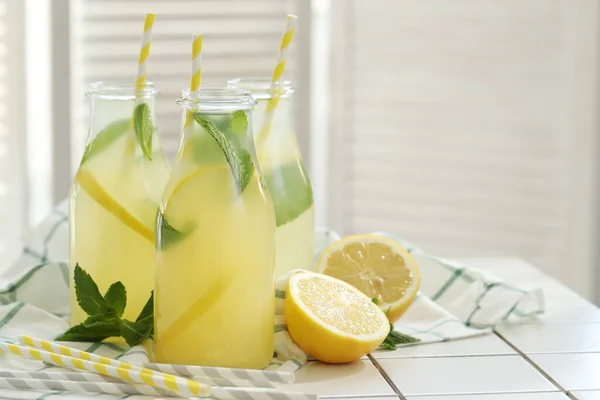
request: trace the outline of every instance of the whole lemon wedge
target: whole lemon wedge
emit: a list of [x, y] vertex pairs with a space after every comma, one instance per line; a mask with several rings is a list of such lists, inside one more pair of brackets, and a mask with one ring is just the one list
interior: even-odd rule
[[377, 348], [386, 337], [390, 329], [387, 317], [373, 301], [353, 286], [333, 277], [313, 272], [302, 272], [292, 276], [289, 281], [285, 302], [284, 311], [289, 332], [293, 340], [306, 352], [321, 361], [329, 363], [346, 363], [357, 359]]
[[387, 238], [370, 234], [346, 237], [331, 244], [322, 254], [317, 263], [317, 271], [344, 281], [357, 288], [371, 299], [376, 299], [377, 303], [392, 323], [399, 319], [412, 303], [418, 292], [420, 285], [420, 273], [417, 264], [411, 255], [399, 244]]

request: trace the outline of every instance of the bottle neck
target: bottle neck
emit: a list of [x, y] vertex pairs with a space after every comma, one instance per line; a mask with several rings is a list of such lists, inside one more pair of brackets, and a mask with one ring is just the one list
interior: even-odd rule
[[251, 154], [255, 154], [252, 130], [252, 111], [243, 109], [232, 111], [228, 110], [221, 113], [213, 111], [209, 112], [196, 111], [192, 108], [184, 107], [182, 113], [182, 127], [177, 161], [187, 160], [197, 164], [211, 163], [220, 158], [226, 161], [224, 153], [228, 151], [238, 151], [242, 150]]
[[[92, 97], [90, 103], [90, 125], [88, 141], [92, 140], [109, 125], [119, 121], [129, 120], [132, 122], [136, 106], [142, 102], [134, 99], [130, 100], [114, 99], [103, 97]], [[142, 101], [147, 105], [149, 113], [148, 114], [153, 126], [156, 126], [155, 113], [155, 97], [148, 97]]]

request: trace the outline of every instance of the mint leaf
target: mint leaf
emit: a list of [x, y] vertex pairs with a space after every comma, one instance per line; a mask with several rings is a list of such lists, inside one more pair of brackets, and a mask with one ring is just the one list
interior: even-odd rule
[[209, 135], [200, 132], [200, 126], [194, 123], [194, 128], [197, 128], [191, 134], [183, 149], [191, 155], [194, 162], [200, 165], [218, 165], [226, 162], [223, 152], [215, 140]]
[[388, 349], [391, 350], [395, 350], [399, 344], [405, 344], [416, 343], [421, 341], [421, 339], [405, 334], [399, 332], [394, 330], [392, 325], [390, 322], [390, 331], [384, 341], [380, 344], [380, 348]]
[[150, 297], [137, 318], [136, 321], [137, 322], [149, 323], [153, 324], [154, 310], [154, 305], [153, 292], [152, 290]]
[[210, 134], [220, 147], [231, 170], [237, 189], [240, 194], [244, 191], [250, 180], [254, 171], [254, 166], [249, 152], [239, 143], [237, 138], [231, 133], [229, 138], [223, 131], [219, 130], [215, 124], [198, 112], [191, 115], [194, 119], [204, 130]]
[[98, 326], [103, 326], [110, 323], [111, 324], [118, 323], [119, 318], [116, 313], [109, 314], [97, 314], [89, 317], [82, 323], [86, 328]]
[[123, 284], [119, 281], [112, 284], [107, 291], [104, 297], [105, 301], [115, 310], [118, 317], [122, 317], [126, 306], [126, 290]]
[[134, 111], [133, 122], [135, 134], [144, 155], [148, 160], [152, 160], [152, 140], [155, 129], [152, 119], [149, 106], [145, 103], [138, 104]]
[[119, 325], [111, 321], [96, 321], [95, 323], [87, 325], [83, 323], [73, 326], [64, 333], [58, 336], [55, 340], [62, 341], [87, 342], [99, 342], [109, 337], [120, 336]]
[[395, 344], [399, 344], [414, 343], [422, 341], [420, 340], [422, 339], [418, 338], [405, 334], [399, 332], [392, 329], [388, 335], [388, 340], [393, 342]]
[[133, 346], [137, 344], [146, 339], [151, 339], [151, 325], [147, 324], [143, 322], [133, 322], [126, 320], [122, 320], [119, 325], [120, 331], [120, 336], [124, 338], [129, 346]]
[[228, 125], [229, 130], [233, 135], [237, 136], [239, 140], [244, 141], [246, 140], [246, 136], [248, 127], [248, 120], [246, 112], [242, 111], [243, 110], [238, 110], [233, 113], [229, 122], [229, 127]]
[[287, 164], [279, 166], [270, 170], [263, 170], [265, 180], [273, 202], [275, 210], [277, 227], [281, 226], [294, 220], [313, 205], [313, 193], [308, 175], [301, 160], [298, 160]]
[[74, 270], [74, 279], [75, 289], [78, 305], [89, 315], [99, 314], [106, 310], [108, 305], [99, 290], [96, 284], [93, 280], [90, 275], [85, 272], [77, 263]]
[[384, 342], [380, 344], [380, 348], [386, 349], [389, 350], [396, 350], [396, 348], [397, 348], [395, 344], [390, 344], [392, 343], [386, 342], [384, 339]]
[[159, 211], [157, 221], [157, 226], [161, 226], [157, 231], [158, 236], [157, 238], [157, 242], [160, 246], [159, 251], [164, 251], [171, 246], [180, 242], [189, 236], [189, 235], [193, 229], [188, 229], [184, 232], [178, 230], [168, 223], [161, 211]]
[[81, 164], [85, 163], [87, 161], [92, 157], [101, 152], [107, 148], [128, 130], [131, 122], [130, 119], [123, 119], [111, 123], [104, 128], [104, 129], [97, 133], [96, 137], [86, 146], [84, 153], [82, 157]]
[[153, 324], [153, 292], [143, 308], [136, 321], [132, 322], [121, 318], [126, 307], [126, 290], [122, 282], [115, 282], [109, 288], [104, 297], [101, 296], [97, 286], [91, 277], [77, 263], [74, 274], [75, 288], [78, 302], [84, 311], [88, 314], [88, 318], [82, 323], [72, 327], [55, 340], [68, 341], [85, 341], [98, 342], [108, 338], [122, 336], [131, 347], [148, 338], [152, 338], [154, 329]]

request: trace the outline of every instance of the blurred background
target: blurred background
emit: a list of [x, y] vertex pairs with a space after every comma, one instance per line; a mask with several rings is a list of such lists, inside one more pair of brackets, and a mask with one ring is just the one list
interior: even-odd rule
[[78, 165], [87, 134], [88, 103], [84, 96], [89, 81], [134, 79], [144, 13], [157, 13], [148, 73], [161, 92], [156, 106], [163, 145], [172, 156], [177, 148], [180, 111], [174, 100], [189, 83], [190, 33], [205, 32], [203, 85], [223, 85], [230, 77], [271, 75], [286, 13], [298, 14], [299, 22], [286, 75], [295, 82], [298, 134], [315, 190], [317, 222], [346, 234], [384, 230], [401, 236], [434, 253], [450, 257], [517, 256], [531, 262], [590, 299], [600, 301], [598, 183], [600, 136], [598, 120], [598, 60], [600, 9], [597, 0], [87, 0], [0, 0], [0, 270], [19, 254], [21, 238], [68, 195], [71, 178]]

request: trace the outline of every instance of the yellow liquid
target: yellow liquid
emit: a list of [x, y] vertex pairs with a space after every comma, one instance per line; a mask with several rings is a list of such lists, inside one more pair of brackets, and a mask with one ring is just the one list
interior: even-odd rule
[[314, 262], [314, 208], [311, 187], [298, 150], [282, 160], [278, 158], [269, 159], [262, 157], [260, 161], [267, 185], [273, 201], [277, 220], [276, 237], [276, 256], [275, 279], [295, 269], [303, 269], [312, 270]]
[[[314, 265], [314, 210], [312, 190], [309, 178], [299, 149], [293, 124], [293, 107], [289, 98], [281, 98], [273, 120], [272, 127], [267, 138], [263, 141], [255, 137], [259, 162], [274, 204], [277, 218], [276, 241], [276, 256], [275, 279], [294, 269], [305, 269], [312, 270]], [[263, 99], [259, 101], [255, 109], [253, 123], [255, 134], [260, 132], [268, 101]]]
[[[70, 210], [70, 255], [71, 279], [73, 279], [73, 269], [77, 263], [94, 279], [103, 295], [113, 282], [121, 281], [127, 290], [127, 306], [123, 317], [134, 321], [149, 298], [154, 285], [154, 275], [156, 251], [152, 237], [154, 230], [154, 223], [162, 191], [168, 177], [168, 164], [161, 152], [155, 152], [152, 163], [146, 160], [141, 155], [136, 153], [133, 132], [129, 131], [101, 152], [85, 162], [80, 168], [80, 173], [90, 176], [97, 184], [97, 188], [92, 191], [82, 186], [77, 177], [71, 191]], [[114, 213], [115, 207], [120, 207], [143, 225], [150, 234], [145, 237], [127, 225], [127, 220]], [[71, 282], [71, 323], [74, 325], [82, 322], [87, 316], [77, 304], [73, 282]], [[98, 201], [98, 191], [103, 191], [105, 197]], [[106, 208], [107, 201], [114, 201], [115, 206]], [[157, 142], [154, 148], [158, 148]]]
[[157, 362], [247, 368], [265, 368], [273, 356], [274, 291], [273, 285], [275, 220], [272, 201], [259, 181], [255, 170], [247, 186], [241, 195], [235, 185], [230, 167], [215, 148], [217, 164], [199, 166], [186, 159], [186, 150], [181, 151], [162, 208], [164, 220], [159, 222], [159, 234], [164, 234], [165, 219], [169, 226], [189, 233], [180, 241], [161, 247], [158, 255], [157, 280], [155, 295], [155, 338], [154, 349]]
[[314, 243], [314, 206], [311, 206], [294, 220], [278, 227], [277, 227], [275, 236], [276, 240], [276, 260], [275, 277], [278, 277], [294, 269], [305, 269], [312, 270], [314, 261], [313, 259]]

